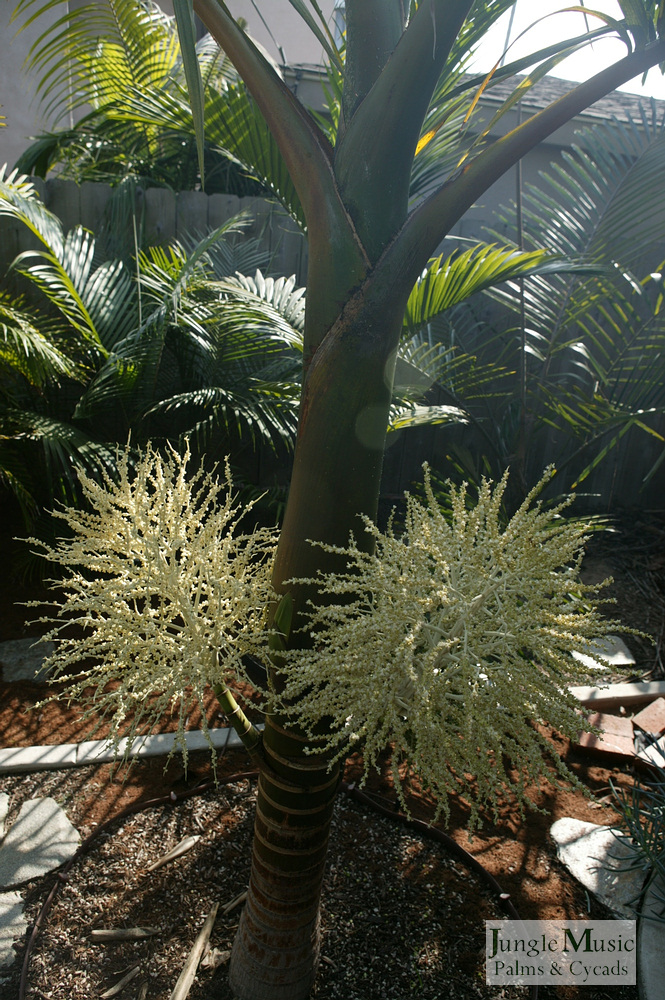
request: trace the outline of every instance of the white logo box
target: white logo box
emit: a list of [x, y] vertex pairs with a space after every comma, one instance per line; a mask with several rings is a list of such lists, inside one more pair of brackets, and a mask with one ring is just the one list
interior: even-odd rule
[[557, 985], [634, 985], [636, 981], [636, 920], [486, 920], [486, 982], [490, 985]]

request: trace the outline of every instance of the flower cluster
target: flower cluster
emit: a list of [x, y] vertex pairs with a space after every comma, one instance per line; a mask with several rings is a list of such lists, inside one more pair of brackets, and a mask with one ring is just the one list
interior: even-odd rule
[[375, 541], [370, 555], [351, 538], [348, 548], [326, 548], [345, 557], [347, 570], [303, 582], [318, 587], [318, 599], [311, 604], [306, 629], [310, 648], [285, 654], [283, 705], [292, 722], [321, 740], [321, 719], [331, 719], [330, 735], [322, 747], [339, 760], [357, 744], [363, 751], [366, 773], [389, 743], [394, 742], [393, 769], [404, 759], [447, 811], [447, 796], [454, 791], [468, 792], [474, 815], [480, 802], [497, 809], [500, 789], [510, 788], [522, 806], [524, 781], [549, 773], [542, 755], [548, 745], [532, 722], [544, 719], [570, 737], [580, 730], [579, 706], [566, 687], [588, 675], [571, 652], [590, 652], [595, 641], [617, 623], [603, 620], [592, 598], [599, 588], [584, 586], [576, 579], [585, 539], [583, 526], [560, 515], [565, 503], [549, 512], [534, 500], [543, 480], [506, 525], [502, 524], [501, 507], [507, 477], [494, 487], [484, 481], [473, 505], [465, 487], [452, 490], [452, 515], [447, 519], [438, 507], [426, 472], [426, 504], [407, 496], [405, 530], [397, 535], [391, 524], [384, 534], [367, 518], [364, 529]]
[[44, 664], [54, 681], [67, 685], [59, 696], [88, 702], [84, 718], [109, 719], [113, 744], [126, 734], [129, 748], [138, 735], [153, 728], [167, 710], [179, 709], [179, 745], [185, 751], [183, 732], [187, 713], [196, 702], [203, 709], [205, 687], [224, 683], [228, 677], [242, 672], [242, 657], [253, 653], [264, 638], [264, 611], [272, 598], [270, 572], [276, 539], [274, 531], [260, 528], [249, 534], [239, 533], [239, 522], [249, 509], [235, 506], [228, 462], [222, 482], [201, 470], [188, 476], [189, 452], [181, 457], [173, 451], [165, 459], [150, 446], [134, 465], [127, 450], [119, 456], [118, 478], [99, 484], [81, 473], [80, 480], [89, 509], [66, 509], [55, 514], [66, 522], [70, 532], [53, 547], [43, 545], [45, 558], [67, 569], [66, 581], [55, 581], [66, 592], [46, 639], [56, 642], [56, 650]]

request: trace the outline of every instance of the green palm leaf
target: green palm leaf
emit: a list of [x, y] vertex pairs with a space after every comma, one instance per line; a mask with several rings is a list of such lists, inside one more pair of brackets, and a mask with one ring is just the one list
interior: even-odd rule
[[49, 382], [56, 382], [62, 378], [82, 378], [81, 372], [75, 361], [64, 353], [47, 333], [56, 334], [57, 328], [53, 322], [27, 308], [21, 300], [17, 301], [7, 293], [0, 291], [0, 370], [3, 374], [3, 382], [7, 385], [7, 379], [19, 376], [35, 387], [40, 387]]
[[33, 410], [10, 408], [3, 413], [3, 425], [14, 441], [32, 444], [36, 450], [34, 457], [42, 460], [33, 463], [32, 473], [36, 473], [37, 482], [32, 482], [33, 476], [28, 473], [28, 486], [22, 486], [31, 495], [40, 495], [49, 502], [56, 501], [69, 504], [77, 502], [79, 495], [77, 469], [82, 468], [91, 476], [99, 478], [105, 475], [113, 476], [116, 458], [115, 447], [97, 441], [90, 434], [73, 424]]
[[177, 35], [172, 17], [166, 17], [158, 6], [150, 0], [140, 3], [129, 0], [109, 0], [102, 4], [89, 3], [72, 9], [66, 0], [19, 0], [14, 11], [14, 18], [24, 18], [24, 28], [45, 14], [55, 18], [31, 48], [28, 64], [39, 80], [38, 95], [45, 104], [47, 116], [64, 115], [87, 104], [97, 107], [114, 100], [128, 87], [160, 86], [172, 71], [178, 54]]
[[6, 167], [0, 167], [0, 215], [13, 218], [24, 226], [45, 246], [57, 257], [62, 257], [64, 245], [64, 236], [62, 224], [58, 218], [45, 207], [34, 185], [28, 177], [15, 170], [8, 173]]
[[473, 295], [504, 282], [535, 275], [554, 274], [563, 270], [567, 273], [577, 267], [569, 261], [564, 261], [543, 249], [527, 252], [521, 252], [509, 247], [499, 247], [493, 244], [481, 244], [464, 251], [455, 251], [445, 259], [441, 256], [432, 261], [414, 288], [408, 300], [404, 321], [405, 330], [414, 332], [439, 314], [456, 306]]
[[204, 153], [205, 137], [204, 130], [205, 106], [204, 88], [196, 50], [193, 6], [186, 0], [173, 0], [174, 13], [180, 42], [182, 61], [192, 115], [193, 126], [196, 139], [201, 186], [205, 187], [204, 162]]
[[130, 175], [146, 184], [167, 185], [177, 190], [192, 189], [205, 174], [206, 190], [256, 195], [264, 192], [280, 200], [290, 214], [303, 226], [303, 211], [282, 157], [262, 117], [227, 58], [208, 37], [194, 45], [190, 0], [175, 3], [184, 39], [182, 52], [175, 23], [151, 3], [138, 4], [133, 0], [109, 0], [108, 4], [78, 7], [69, 17], [65, 0], [54, 0], [38, 6], [34, 0], [22, 0], [16, 12], [32, 21], [42, 14], [62, 9], [63, 15], [39, 37], [31, 57], [33, 66], [43, 77], [40, 95], [56, 111], [91, 108], [74, 127], [40, 137], [20, 158], [21, 169], [44, 175], [59, 164], [64, 176], [80, 180], [102, 180], [114, 183]]
[[[522, 285], [514, 282], [491, 292], [492, 297], [512, 309], [516, 317], [523, 310], [524, 330], [513, 329], [515, 368], [524, 368], [526, 393], [523, 402], [533, 414], [526, 428], [531, 437], [522, 446], [524, 454], [536, 451], [535, 434], [550, 427], [565, 445], [558, 457], [558, 466], [574, 469], [576, 482], [583, 482], [634, 427], [657, 438], [662, 434], [665, 409], [665, 325], [659, 310], [658, 287], [637, 281], [631, 272], [659, 271], [665, 206], [659, 185], [665, 128], [652, 106], [638, 122], [616, 123], [582, 133], [582, 141], [543, 177], [538, 188], [527, 191], [524, 201], [525, 238], [528, 245], [599, 264], [599, 270], [593, 277], [578, 273], [535, 276]], [[528, 356], [520, 363], [520, 350]]]

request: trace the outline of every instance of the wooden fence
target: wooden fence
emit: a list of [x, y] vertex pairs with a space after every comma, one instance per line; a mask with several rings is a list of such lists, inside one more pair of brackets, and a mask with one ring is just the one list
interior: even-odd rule
[[[307, 245], [297, 225], [278, 205], [259, 198], [241, 198], [220, 194], [207, 195], [199, 191], [174, 192], [164, 188], [138, 188], [134, 192], [133, 218], [140, 231], [140, 241], [143, 246], [164, 245], [170, 242], [205, 235], [242, 211], [247, 212], [251, 220], [243, 235], [258, 238], [271, 257], [271, 269], [281, 274], [296, 274], [298, 282], [305, 282]], [[97, 235], [109, 225], [110, 217], [109, 211], [113, 190], [109, 185], [92, 182], [76, 183], [53, 178], [45, 182], [37, 178], [33, 180], [47, 208], [61, 220], [65, 232], [80, 224]], [[35, 240], [23, 225], [0, 216], [0, 273], [4, 272], [19, 252], [37, 247]], [[131, 218], [125, 225], [132, 225]]]

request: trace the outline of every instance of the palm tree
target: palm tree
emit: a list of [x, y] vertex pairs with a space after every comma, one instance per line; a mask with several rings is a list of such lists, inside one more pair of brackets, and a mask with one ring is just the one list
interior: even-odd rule
[[[346, 5], [347, 33], [340, 116], [334, 144], [282, 83], [221, 0], [194, 0], [194, 9], [236, 67], [264, 115], [290, 171], [307, 220], [309, 252], [300, 419], [291, 486], [274, 569], [274, 588], [289, 593], [295, 628], [307, 601], [318, 599], [315, 586], [284, 584], [291, 579], [308, 580], [339, 567], [334, 546], [344, 547], [358, 515], [376, 516], [382, 457], [402, 320], [413, 285], [446, 233], [483, 192], [533, 146], [605, 93], [665, 58], [657, 3], [626, 4], [622, 30], [630, 48], [627, 56], [498, 140], [461, 138], [450, 170], [412, 207], [409, 200], [412, 169], [423, 140], [441, 134], [462, 100], [456, 68], [479, 23], [484, 27], [513, 4], [467, 0], [425, 0], [416, 6], [393, 0], [349, 0]], [[307, 738], [268, 716], [263, 744], [265, 765], [260, 778], [252, 877], [232, 959], [231, 980], [237, 995], [248, 998], [308, 995], [317, 961], [318, 903], [337, 773], [306, 753]], [[185, 2], [175, 4], [183, 39], [191, 34], [191, 7]], [[308, 14], [333, 59], [338, 59], [324, 28], [304, 3], [293, 4]], [[190, 92], [200, 95], [190, 46], [184, 45]], [[467, 113], [473, 115], [473, 92], [464, 99]], [[440, 105], [431, 107], [433, 95], [444, 95]], [[321, 550], [312, 541], [333, 547]]]
[[[523, 321], [501, 332], [505, 347], [500, 358], [506, 368], [519, 373], [503, 399], [494, 398], [487, 409], [478, 408], [472, 417], [485, 435], [487, 467], [500, 474], [507, 464], [518, 470], [525, 489], [537, 479], [545, 453], [566, 478], [565, 488], [577, 488], [633, 429], [663, 443], [665, 318], [661, 308], [661, 270], [665, 249], [662, 236], [665, 207], [657, 182], [665, 143], [665, 126], [654, 106], [643, 110], [639, 121], [615, 122], [585, 130], [559, 166], [542, 174], [540, 183], [524, 193], [522, 247], [541, 249], [597, 265], [596, 273], [538, 274], [527, 283], [513, 282], [487, 293]], [[657, 467], [642, 469], [645, 483]]]
[[79, 226], [65, 235], [61, 222], [45, 208], [29, 179], [15, 173], [0, 177], [0, 212], [28, 227], [41, 249], [21, 253], [13, 265], [43, 304], [43, 310], [3, 293], [0, 301], [3, 482], [15, 492], [26, 514], [77, 498], [77, 469], [98, 478], [115, 470], [115, 444], [126, 442], [130, 433], [136, 446], [150, 438], [175, 441], [189, 439], [203, 447], [212, 440], [229, 452], [229, 442], [263, 439], [272, 447], [290, 447], [295, 427], [295, 399], [271, 390], [294, 376], [303, 322], [303, 291], [291, 280], [241, 276], [237, 269], [264, 266], [267, 258], [253, 239], [233, 245], [232, 238], [246, 226], [246, 217], [236, 217], [191, 247], [149, 248], [140, 254], [134, 269], [122, 260], [100, 260], [94, 236]]
[[[607, 92], [665, 58], [659, 6], [654, 0], [626, 3], [622, 21], [603, 25], [600, 32], [618, 29], [628, 48], [627, 56], [495, 141], [487, 130], [459, 132], [459, 118], [473, 120], [480, 82], [470, 87], [459, 73], [466, 51], [498, 16], [513, 5], [511, 0], [347, 0], [346, 60], [344, 67], [314, 4], [291, 0], [311, 24], [341, 72], [341, 104], [333, 139], [294, 97], [221, 0], [194, 0], [194, 8], [234, 65], [264, 117], [289, 172], [307, 224], [309, 256], [302, 362], [303, 371], [298, 432], [290, 490], [273, 572], [274, 587], [283, 597], [274, 615], [287, 644], [306, 649], [312, 638], [299, 632], [309, 601], [323, 600], [315, 585], [305, 582], [346, 567], [339, 549], [344, 549], [360, 515], [375, 519], [382, 461], [404, 315], [413, 287], [444, 237], [479, 196], [532, 147]], [[274, 713], [266, 718], [250, 887], [232, 956], [231, 979], [236, 995], [248, 999], [308, 996], [318, 960], [318, 908], [331, 813], [338, 781], [338, 769], [308, 752], [309, 738]], [[194, 52], [192, 9], [188, 0], [176, 0], [184, 64], [199, 136], [203, 135], [204, 90]], [[444, 151], [439, 175], [425, 172], [419, 199], [410, 200], [414, 163], [436, 141]], [[556, 56], [553, 48], [535, 57], [533, 78], [550, 66]], [[359, 544], [371, 549], [370, 533]]]

